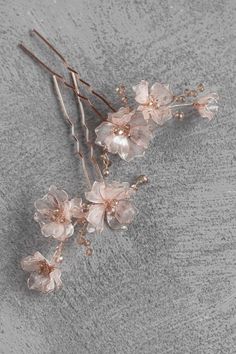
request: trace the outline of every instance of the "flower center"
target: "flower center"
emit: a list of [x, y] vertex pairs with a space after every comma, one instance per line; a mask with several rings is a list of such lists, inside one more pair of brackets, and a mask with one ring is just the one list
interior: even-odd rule
[[56, 209], [52, 211], [51, 220], [51, 221], [59, 223], [65, 223], [66, 220], [63, 214], [63, 211], [58, 209]]
[[115, 200], [109, 200], [105, 201], [105, 205], [106, 211], [107, 212], [110, 214], [114, 214], [115, 213], [115, 209], [118, 203], [118, 201], [114, 199]]
[[147, 106], [151, 108], [159, 108], [158, 102], [157, 99], [152, 96], [149, 96], [149, 100], [148, 101]]
[[127, 124], [124, 126], [115, 127], [113, 131], [115, 135], [124, 136], [129, 137], [130, 135], [130, 126]]
[[45, 261], [41, 261], [40, 263], [39, 270], [39, 274], [41, 274], [45, 276], [47, 276], [54, 270], [54, 266], [53, 266], [49, 264]]

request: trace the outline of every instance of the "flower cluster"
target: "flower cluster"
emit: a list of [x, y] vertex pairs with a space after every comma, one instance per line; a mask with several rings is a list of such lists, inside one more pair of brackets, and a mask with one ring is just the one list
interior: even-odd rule
[[[67, 193], [54, 186], [50, 187], [48, 193], [42, 198], [37, 200], [35, 203], [36, 212], [34, 218], [39, 225], [43, 236], [53, 238], [60, 242], [51, 262], [47, 261], [38, 251], [32, 256], [25, 257], [21, 262], [22, 269], [30, 273], [28, 280], [28, 288], [45, 293], [50, 292], [61, 287], [61, 272], [58, 268], [58, 265], [62, 259], [61, 254], [62, 246], [66, 240], [74, 234], [76, 227], [78, 227], [78, 243], [83, 244], [86, 248], [86, 255], [91, 255], [90, 241], [85, 238], [87, 234], [94, 232], [100, 233], [104, 230], [105, 224], [112, 229], [126, 229], [133, 219], [136, 211], [130, 200], [141, 181], [137, 179], [137, 183], [131, 186], [127, 183], [113, 182], [109, 184], [95, 181], [90, 192], [85, 193], [84, 203], [81, 198], [76, 198], [69, 200]], [[142, 179], [141, 183], [148, 181], [141, 175]]]
[[[196, 99], [197, 93], [203, 91], [203, 85], [199, 86], [198, 90], [187, 91], [184, 95], [174, 96], [168, 85], [164, 85], [158, 82], [152, 85], [149, 91], [148, 81], [142, 80], [139, 84], [133, 87], [135, 94], [135, 100], [138, 104], [138, 108], [132, 109], [129, 107], [122, 107], [117, 112], [109, 113], [106, 121], [100, 124], [95, 130], [97, 137], [95, 143], [107, 149], [107, 151], [113, 154], [118, 154], [124, 160], [129, 161], [136, 157], [142, 156], [147, 148], [151, 139], [153, 138], [153, 132], [155, 127], [161, 126], [173, 117], [183, 118], [184, 113], [178, 110], [188, 106], [198, 111], [201, 116], [211, 120], [218, 109], [217, 103], [219, 98], [217, 94], [211, 93]], [[195, 97], [189, 102], [185, 104], [186, 98]]]
[[50, 263], [40, 252], [36, 252], [33, 256], [29, 256], [24, 258], [21, 262], [21, 266], [23, 270], [30, 273], [27, 283], [30, 290], [35, 290], [44, 293], [48, 293], [54, 290], [61, 288], [62, 284], [61, 277], [61, 271], [57, 268], [57, 264], [54, 260]]

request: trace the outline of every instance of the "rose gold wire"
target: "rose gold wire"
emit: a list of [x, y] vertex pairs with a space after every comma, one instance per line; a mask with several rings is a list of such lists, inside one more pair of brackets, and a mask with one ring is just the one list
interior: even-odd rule
[[60, 242], [58, 246], [57, 246], [52, 258], [54, 262], [55, 263], [57, 264], [61, 262], [62, 260], [62, 253], [64, 246], [64, 242]]
[[51, 74], [56, 77], [59, 80], [67, 87], [74, 91], [94, 112], [98, 115], [101, 120], [105, 121], [106, 119], [96, 108], [91, 102], [88, 97], [82, 96], [82, 95], [77, 93], [74, 87], [67, 82], [66, 81], [63, 76], [59, 74], [53, 70], [40, 59], [22, 43], [20, 43], [19, 46], [25, 53], [38, 63]]
[[[78, 95], [76, 95], [77, 100], [79, 107], [81, 115], [81, 122], [83, 127], [85, 131], [85, 135], [86, 143], [89, 148], [90, 156], [90, 160], [93, 165], [94, 165], [95, 169], [96, 172], [99, 179], [99, 180], [103, 181], [103, 176], [99, 167], [98, 163], [94, 154], [94, 146], [92, 142], [90, 140], [90, 131], [87, 124], [85, 116], [85, 111], [84, 113], [83, 105]], [[77, 93], [79, 94], [79, 89], [77, 79], [77, 75], [73, 72], [71, 72], [71, 74], [74, 86]]]
[[53, 80], [54, 84], [57, 94], [61, 107], [62, 111], [64, 115], [65, 119], [70, 126], [71, 128], [71, 135], [75, 141], [76, 152], [80, 158], [82, 163], [82, 166], [87, 185], [90, 190], [91, 187], [91, 183], [88, 172], [86, 166], [84, 157], [82, 151], [81, 153], [80, 143], [79, 139], [75, 131], [75, 126], [66, 109], [62, 96], [59, 86], [58, 82], [58, 78], [54, 75], [53, 76]]
[[77, 78], [86, 88], [88, 90], [94, 95], [100, 99], [104, 103], [114, 112], [116, 111], [104, 96], [101, 95], [94, 90], [91, 85], [81, 78], [79, 73], [76, 70], [69, 66], [68, 62], [67, 61], [64, 57], [48, 40], [41, 34], [36, 30], [34, 28], [31, 32], [31, 33], [36, 35], [61, 59], [65, 67], [71, 72], [77, 75]]

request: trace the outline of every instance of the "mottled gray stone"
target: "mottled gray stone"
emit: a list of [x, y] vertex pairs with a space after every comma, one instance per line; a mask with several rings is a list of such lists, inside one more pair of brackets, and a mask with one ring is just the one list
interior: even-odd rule
[[[1, 0], [0, 44], [1, 62], [1, 93], [0, 144], [1, 148], [0, 205], [1, 218], [0, 237], [0, 353], [14, 353], [127, 354], [226, 354], [235, 353], [236, 302], [236, 214], [236, 74], [235, 64], [236, 40], [236, 0], [165, 0], [147, 1], [97, 0], [75, 1]], [[44, 47], [41, 42], [29, 37], [28, 32], [33, 26], [48, 37], [62, 50], [88, 81], [118, 104], [114, 88], [121, 82], [130, 87], [141, 79], [158, 80], [170, 83], [176, 91], [203, 81], [219, 92], [221, 98], [219, 115], [211, 123], [194, 117], [182, 123], [173, 122], [159, 131], [144, 159], [128, 164], [116, 158], [111, 177], [131, 181], [134, 175], [145, 173], [150, 176], [150, 184], [137, 193], [136, 204], [141, 212], [127, 233], [119, 234], [108, 233], [97, 237], [94, 243], [95, 256], [87, 260], [72, 240], [66, 249], [63, 270], [64, 288], [58, 293], [47, 296], [39, 296], [26, 290], [25, 277], [19, 266], [20, 258], [37, 249], [45, 253], [52, 246], [40, 236], [39, 229], [32, 219], [34, 200], [44, 194], [50, 184], [54, 183], [66, 189], [70, 194], [81, 193], [85, 188], [80, 162], [74, 156], [68, 129], [62, 118], [49, 76], [17, 48], [19, 41], [27, 42], [39, 55], [61, 71], [60, 63]], [[88, 112], [90, 118], [98, 122], [94, 115]]]

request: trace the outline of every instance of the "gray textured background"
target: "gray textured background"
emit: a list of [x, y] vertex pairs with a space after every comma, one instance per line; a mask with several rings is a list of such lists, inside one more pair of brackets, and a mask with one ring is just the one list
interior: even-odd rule
[[[1, 19], [0, 23], [1, 41], [1, 97], [0, 134], [1, 158], [0, 199], [1, 224], [0, 229], [0, 354], [16, 353], [125, 354], [188, 354], [221, 354], [236, 353], [236, 220], [235, 216], [236, 194], [236, 77], [235, 62], [236, 40], [236, 0], [173, 0], [143, 1], [99, 0], [74, 1], [1, 0]], [[210, 123], [194, 117], [182, 123], [173, 122], [159, 131], [144, 159], [128, 164], [117, 159], [112, 169], [112, 177], [130, 181], [133, 176], [145, 172], [152, 181], [137, 194], [136, 203], [141, 212], [126, 234], [107, 233], [94, 240], [94, 256], [87, 260], [72, 240], [66, 249], [63, 270], [64, 288], [58, 293], [47, 296], [40, 296], [27, 290], [25, 283], [26, 277], [19, 267], [20, 258], [38, 249], [43, 253], [52, 248], [40, 234], [39, 229], [32, 219], [34, 200], [42, 196], [52, 182], [64, 188], [72, 195], [85, 189], [79, 161], [73, 156], [68, 131], [57, 104], [49, 76], [17, 48], [18, 41], [27, 42], [41, 57], [53, 64], [53, 57], [39, 41], [29, 38], [28, 29], [37, 28], [57, 45], [68, 58], [95, 87], [118, 103], [114, 88], [121, 82], [130, 87], [141, 79], [158, 80], [169, 83], [176, 90], [197, 84], [202, 81], [219, 92], [221, 98], [219, 115]], [[55, 60], [55, 67], [61, 70], [59, 62]], [[90, 119], [97, 119], [89, 113]]]

